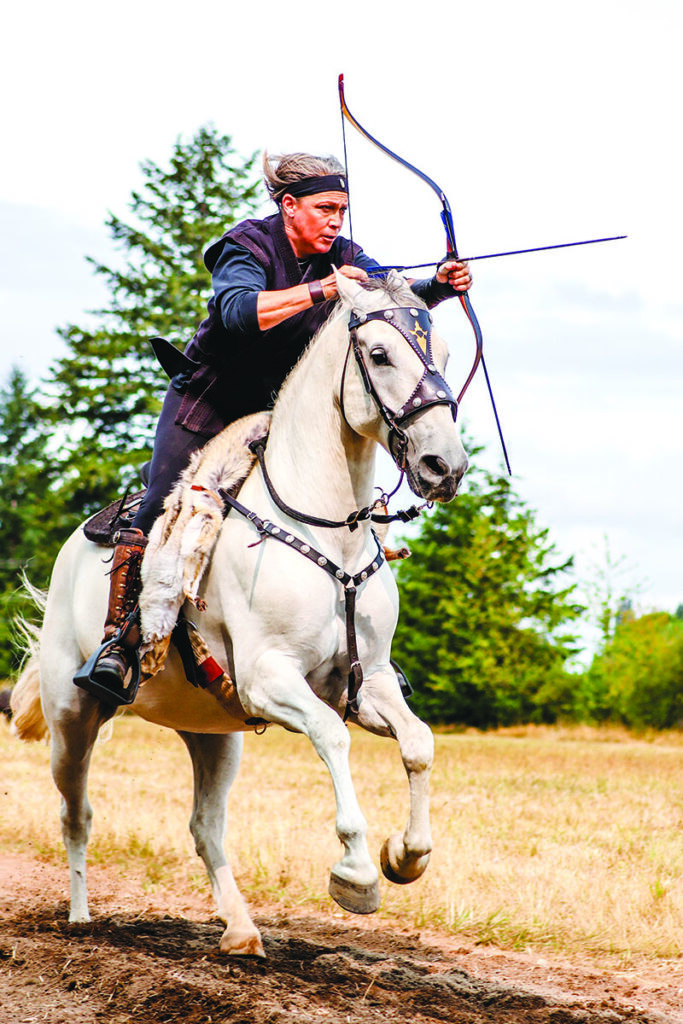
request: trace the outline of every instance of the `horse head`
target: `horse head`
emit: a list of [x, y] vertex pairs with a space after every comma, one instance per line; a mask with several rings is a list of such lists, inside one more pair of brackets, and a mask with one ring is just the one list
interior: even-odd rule
[[411, 489], [420, 497], [432, 501], [446, 502], [452, 499], [467, 468], [467, 457], [456, 426], [457, 402], [443, 376], [448, 356], [447, 344], [433, 328], [429, 312], [401, 277], [392, 271], [384, 282], [371, 281], [360, 283], [337, 274], [337, 284], [344, 314], [348, 317], [349, 343], [339, 399], [342, 416], [352, 430], [381, 444], [405, 473]]

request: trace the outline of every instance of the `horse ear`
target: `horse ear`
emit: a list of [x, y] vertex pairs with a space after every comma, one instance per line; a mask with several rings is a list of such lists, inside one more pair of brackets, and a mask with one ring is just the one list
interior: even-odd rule
[[340, 299], [346, 307], [353, 308], [357, 303], [358, 297], [362, 294], [364, 290], [360, 282], [346, 277], [340, 273], [333, 265], [333, 270]]

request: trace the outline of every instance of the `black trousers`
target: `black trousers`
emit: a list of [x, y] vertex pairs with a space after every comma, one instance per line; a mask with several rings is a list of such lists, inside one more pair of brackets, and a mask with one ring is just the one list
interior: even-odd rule
[[164, 501], [176, 482], [180, 474], [186, 467], [192, 454], [207, 443], [208, 437], [189, 431], [175, 422], [183, 397], [173, 387], [169, 387], [161, 411], [156, 432], [147, 490], [135, 517], [132, 526], [141, 530], [147, 536], [153, 524], [162, 511]]

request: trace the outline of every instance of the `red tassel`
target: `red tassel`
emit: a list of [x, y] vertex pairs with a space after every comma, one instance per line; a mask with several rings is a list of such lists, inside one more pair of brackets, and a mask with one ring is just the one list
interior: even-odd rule
[[221, 677], [224, 673], [223, 669], [213, 657], [210, 656], [197, 666], [197, 670], [204, 681], [205, 686], [209, 685]]

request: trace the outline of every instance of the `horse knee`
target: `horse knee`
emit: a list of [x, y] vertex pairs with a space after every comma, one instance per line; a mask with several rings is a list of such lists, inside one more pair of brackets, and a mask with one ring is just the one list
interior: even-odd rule
[[319, 716], [313, 716], [309, 726], [309, 738], [319, 752], [324, 748], [328, 757], [336, 759], [348, 759], [351, 741], [350, 733], [337, 714], [323, 705], [320, 710], [325, 712]]
[[406, 769], [409, 773], [429, 771], [433, 765], [434, 753], [434, 739], [430, 728], [420, 720], [415, 717], [410, 729], [404, 735], [399, 735], [399, 741], [402, 759]]

